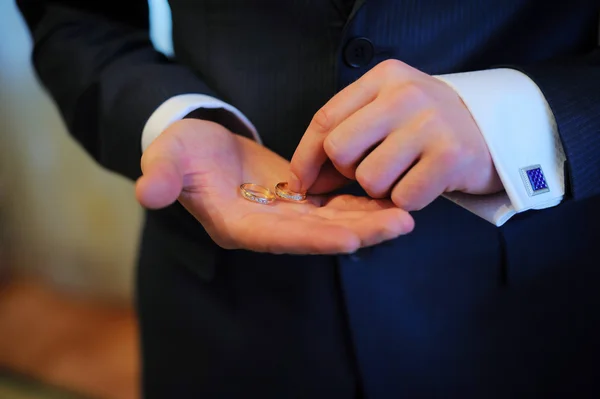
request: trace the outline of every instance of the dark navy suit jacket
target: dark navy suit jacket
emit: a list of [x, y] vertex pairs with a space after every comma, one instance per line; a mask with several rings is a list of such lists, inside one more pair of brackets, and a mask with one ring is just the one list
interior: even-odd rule
[[[207, 93], [237, 106], [257, 126], [265, 145], [289, 159], [314, 113], [332, 96], [382, 60], [395, 58], [433, 75], [506, 66], [524, 71], [541, 89], [553, 110], [566, 154], [567, 196], [558, 207], [516, 215], [500, 229], [442, 198], [415, 214], [415, 232], [348, 257], [281, 257], [217, 249], [194, 219], [179, 206], [147, 213], [140, 258], [138, 294], [145, 356], [145, 391], [148, 396], [178, 392], [177, 397], [195, 397], [191, 392], [210, 392], [216, 397], [232, 397], [244, 387], [268, 397], [350, 397], [361, 394], [370, 398], [467, 397], [485, 398], [600, 397], [600, 256], [600, 52], [598, 48], [599, 0], [492, 0], [254, 0], [171, 0], [175, 61], [155, 52], [149, 40], [146, 1], [130, 2], [131, 12], [104, 2], [45, 2], [21, 0], [19, 4], [36, 41], [32, 59], [40, 78], [55, 101], [75, 139], [104, 167], [132, 180], [140, 176], [140, 136], [149, 115], [167, 98], [184, 93]], [[177, 354], [185, 360], [169, 369], [159, 363]], [[368, 51], [357, 38], [368, 38], [374, 50]], [[225, 124], [232, 122], [222, 115], [213, 117]]]

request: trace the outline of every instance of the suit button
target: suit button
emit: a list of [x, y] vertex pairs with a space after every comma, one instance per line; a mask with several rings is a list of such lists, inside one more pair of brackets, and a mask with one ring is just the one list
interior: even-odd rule
[[372, 61], [374, 54], [374, 47], [372, 43], [369, 39], [362, 37], [351, 39], [346, 45], [344, 49], [344, 59], [347, 64], [352, 67], [357, 68], [363, 67], [367, 65]]

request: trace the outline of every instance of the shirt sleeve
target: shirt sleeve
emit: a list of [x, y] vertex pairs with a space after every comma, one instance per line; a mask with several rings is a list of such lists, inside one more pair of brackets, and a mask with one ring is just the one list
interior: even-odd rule
[[152, 141], [162, 133], [169, 125], [190, 115], [195, 111], [199, 109], [219, 109], [223, 110], [228, 114], [230, 118], [234, 118], [243, 124], [250, 133], [251, 138], [262, 144], [261, 138], [252, 122], [239, 110], [235, 107], [229, 104], [211, 96], [202, 94], [182, 94], [170, 98], [160, 105], [151, 115], [143, 128], [141, 141], [142, 151], [145, 151]]
[[491, 156], [504, 187], [504, 191], [491, 195], [472, 195], [458, 192], [446, 193], [445, 197], [497, 226], [501, 226], [516, 213], [547, 208], [558, 205], [562, 201], [565, 194], [565, 177], [564, 166], [566, 159], [554, 117], [544, 96], [536, 84], [526, 75], [514, 69], [506, 68], [441, 75], [436, 77], [454, 89], [461, 98], [471, 113], [487, 143]]

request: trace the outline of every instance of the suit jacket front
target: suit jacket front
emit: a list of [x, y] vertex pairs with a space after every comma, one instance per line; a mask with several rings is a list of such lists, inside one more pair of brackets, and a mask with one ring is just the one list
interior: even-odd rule
[[[35, 42], [33, 60], [40, 78], [54, 98], [72, 134], [101, 165], [132, 180], [139, 177], [140, 140], [142, 128], [151, 113], [168, 98], [183, 93], [207, 93], [230, 103], [246, 114], [259, 130], [265, 145], [289, 159], [313, 115], [330, 97], [384, 59], [399, 59], [432, 75], [507, 66], [519, 69], [531, 77], [545, 95], [555, 115], [567, 158], [568, 196], [559, 207], [520, 214], [499, 229], [442, 198], [415, 214], [416, 230], [409, 235], [350, 256], [339, 257], [339, 271], [364, 383], [374, 397], [395, 392], [413, 396], [482, 388], [500, 397], [537, 388], [555, 392], [575, 386], [590, 388], [598, 375], [591, 362], [600, 352], [595, 336], [598, 332], [600, 267], [597, 226], [600, 217], [600, 53], [597, 46], [600, 4], [595, 0], [551, 2], [540, 0], [358, 0], [354, 3], [341, 0], [267, 0], [247, 2], [232, 0], [171, 1], [175, 60], [170, 60], [155, 51], [149, 41], [146, 2], [135, 3], [138, 12], [126, 13], [107, 5], [85, 5], [78, 2], [44, 2], [20, 0], [20, 6], [31, 28]], [[196, 222], [178, 204], [167, 209], [147, 214], [153, 226], [174, 249], [179, 262], [204, 279], [212, 278], [216, 249]], [[358, 38], [367, 38], [375, 48], [372, 56], [363, 55]]]

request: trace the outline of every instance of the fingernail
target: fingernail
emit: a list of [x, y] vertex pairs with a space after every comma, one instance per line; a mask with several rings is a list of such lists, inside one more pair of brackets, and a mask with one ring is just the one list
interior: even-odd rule
[[288, 189], [295, 192], [301, 192], [302, 186], [300, 179], [293, 173], [290, 173], [290, 177], [288, 183]]

